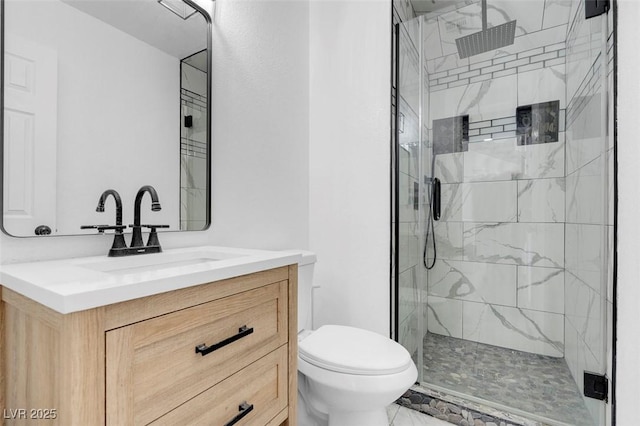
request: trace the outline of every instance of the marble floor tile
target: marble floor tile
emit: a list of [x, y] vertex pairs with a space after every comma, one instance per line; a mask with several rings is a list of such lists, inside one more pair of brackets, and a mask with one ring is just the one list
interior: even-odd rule
[[451, 423], [440, 420], [426, 414], [404, 407], [402, 407], [396, 404], [393, 404], [387, 407], [387, 412], [390, 426], [451, 426]]

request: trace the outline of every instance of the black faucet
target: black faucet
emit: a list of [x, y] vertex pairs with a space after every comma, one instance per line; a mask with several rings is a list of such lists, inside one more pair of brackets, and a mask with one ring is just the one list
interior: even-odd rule
[[[156, 253], [162, 251], [158, 238], [156, 228], [168, 228], [170, 225], [153, 225], [141, 224], [141, 203], [144, 195], [147, 191], [151, 197], [152, 202], [151, 207], [151, 211], [159, 211], [161, 208], [156, 190], [151, 185], [145, 185], [139, 189], [135, 199], [134, 210], [134, 224], [130, 225], [133, 229], [131, 242], [128, 254]], [[142, 227], [150, 228], [151, 231], [146, 246], [144, 244], [142, 236]]]
[[[115, 190], [109, 189], [103, 192], [99, 199], [96, 211], [100, 212], [104, 212], [104, 205], [109, 195], [112, 195], [116, 203], [116, 225], [91, 225], [81, 226], [81, 229], [97, 229], [99, 233], [104, 233], [105, 230], [115, 230], [114, 241], [111, 249], [109, 252], [109, 257], [151, 253], [158, 253], [162, 251], [158, 238], [156, 228], [168, 228], [170, 225], [157, 225], [141, 224], [141, 202], [146, 191], [150, 194], [152, 200], [151, 211], [157, 211], [161, 210], [161, 206], [159, 202], [156, 190], [152, 186], [146, 185], [139, 189], [135, 199], [134, 212], [134, 224], [130, 225], [133, 229], [130, 247], [127, 247], [124, 237], [123, 232], [126, 226], [122, 224], [122, 204], [120, 196]], [[146, 246], [143, 241], [141, 227], [150, 228], [150, 233]]]
[[122, 203], [121, 198], [117, 191], [112, 189], [108, 189], [103, 192], [100, 197], [96, 209], [97, 212], [105, 212], [104, 207], [106, 200], [109, 195], [112, 195], [115, 201], [116, 205], [116, 225], [122, 225]]
[[111, 248], [109, 252], [109, 256], [117, 256], [125, 254], [127, 247], [124, 237], [123, 232], [126, 226], [122, 225], [122, 205], [121, 198], [117, 191], [109, 189], [103, 192], [100, 197], [96, 209], [97, 212], [104, 212], [105, 210], [104, 206], [107, 199], [110, 195], [114, 198], [116, 205], [116, 225], [95, 225], [81, 226], [81, 229], [97, 229], [99, 233], [104, 233], [105, 230], [115, 230], [114, 239]]
[[158, 200], [158, 196], [156, 191], [151, 185], [146, 185], [141, 187], [137, 193], [134, 206], [134, 224], [132, 225], [133, 231], [130, 248], [144, 247], [141, 228], [141, 204], [143, 196], [147, 191], [150, 195], [152, 200], [151, 211], [161, 211], [161, 206]]

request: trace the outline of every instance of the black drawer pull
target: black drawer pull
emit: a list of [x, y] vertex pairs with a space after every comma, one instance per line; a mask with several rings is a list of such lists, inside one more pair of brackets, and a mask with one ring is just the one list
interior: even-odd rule
[[215, 344], [208, 346], [205, 344], [201, 344], [195, 347], [195, 352], [199, 353], [203, 356], [208, 354], [219, 349], [236, 341], [244, 337], [253, 333], [254, 329], [253, 328], [249, 328], [245, 325], [239, 328], [238, 334], [237, 334]]
[[243, 403], [239, 405], [239, 412], [235, 417], [225, 424], [225, 426], [231, 426], [237, 423], [238, 422], [253, 410], [254, 407], [253, 404], [248, 404], [245, 400]]

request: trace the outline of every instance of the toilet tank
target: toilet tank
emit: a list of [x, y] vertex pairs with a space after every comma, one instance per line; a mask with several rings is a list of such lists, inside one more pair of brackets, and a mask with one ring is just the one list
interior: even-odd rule
[[312, 330], [313, 306], [313, 288], [318, 286], [313, 285], [313, 274], [316, 261], [316, 256], [313, 252], [298, 250], [287, 250], [288, 252], [301, 254], [302, 258], [298, 265], [298, 332], [305, 330]]

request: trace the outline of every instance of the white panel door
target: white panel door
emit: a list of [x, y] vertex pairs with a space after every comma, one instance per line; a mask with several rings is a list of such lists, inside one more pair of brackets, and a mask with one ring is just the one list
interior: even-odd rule
[[51, 228], [53, 235], [56, 231], [56, 155], [57, 133], [57, 55], [55, 51], [19, 37], [8, 35], [5, 42], [4, 70], [5, 74], [4, 137], [4, 188], [3, 203], [4, 227], [11, 235], [22, 236], [34, 235], [35, 228], [40, 225], [45, 225]]

